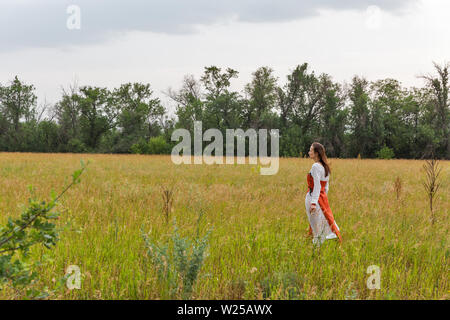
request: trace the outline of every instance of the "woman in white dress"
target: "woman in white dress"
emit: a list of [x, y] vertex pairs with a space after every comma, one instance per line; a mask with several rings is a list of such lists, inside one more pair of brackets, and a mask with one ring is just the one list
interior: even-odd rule
[[305, 206], [310, 226], [309, 233], [313, 238], [313, 243], [318, 245], [322, 244], [325, 240], [338, 238], [341, 243], [342, 240], [339, 229], [335, 221], [329, 205], [327, 196], [329, 188], [330, 169], [327, 158], [325, 154], [325, 149], [322, 144], [315, 142], [310, 146], [309, 156], [315, 162], [307, 176], [308, 188], [308, 192], [305, 199]]

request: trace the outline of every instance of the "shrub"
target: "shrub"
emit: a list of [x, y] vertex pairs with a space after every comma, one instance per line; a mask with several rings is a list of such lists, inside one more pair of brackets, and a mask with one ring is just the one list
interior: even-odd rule
[[385, 146], [376, 153], [378, 158], [381, 159], [391, 159], [395, 157], [394, 150], [386, 146]]
[[148, 153], [148, 145], [144, 139], [140, 139], [139, 142], [136, 143], [131, 146], [130, 151], [131, 153], [136, 154], [144, 154]]
[[157, 136], [159, 137], [154, 137], [149, 140], [148, 145], [148, 153], [151, 154], [169, 154], [170, 152], [170, 146], [166, 141], [163, 136]]
[[201, 216], [200, 214], [197, 224], [197, 233], [196, 237], [193, 241], [187, 238], [182, 238], [179, 233], [174, 221], [174, 231], [169, 243], [159, 244], [152, 241], [149, 236], [141, 231], [143, 237], [147, 248], [147, 252], [150, 258], [152, 263], [156, 268], [159, 282], [161, 287], [168, 293], [171, 298], [175, 297], [180, 292], [182, 299], [189, 299], [192, 293], [193, 287], [197, 279], [205, 257], [205, 252], [209, 244], [208, 240], [211, 230], [208, 231], [205, 236], [199, 237], [198, 229]]
[[[67, 190], [80, 181], [79, 178], [85, 169], [83, 161], [81, 161], [82, 168], [74, 172], [72, 176], [72, 182], [58, 195], [52, 191], [51, 194], [51, 200], [47, 202], [29, 198], [29, 207], [25, 209], [20, 218], [15, 220], [9, 218], [5, 226], [0, 226], [0, 290], [4, 284], [9, 283], [15, 288], [21, 288], [30, 286], [38, 275], [32, 269], [42, 263], [30, 261], [29, 252], [32, 247], [40, 244], [49, 249], [56, 245], [59, 236], [54, 224], [49, 221], [59, 219], [59, 213], [53, 211], [59, 199], [64, 195]], [[47, 294], [34, 289], [27, 289], [26, 296], [34, 298], [44, 298]], [[30, 186], [30, 191], [33, 192], [33, 188]]]
[[163, 136], [156, 136], [158, 137], [153, 137], [147, 142], [143, 139], [141, 139], [136, 143], [131, 146], [130, 152], [136, 154], [171, 154], [171, 145], [167, 142]]
[[88, 151], [88, 150], [85, 144], [80, 140], [76, 138], [73, 138], [68, 141], [68, 143], [67, 148], [69, 152], [76, 153], [84, 153]]

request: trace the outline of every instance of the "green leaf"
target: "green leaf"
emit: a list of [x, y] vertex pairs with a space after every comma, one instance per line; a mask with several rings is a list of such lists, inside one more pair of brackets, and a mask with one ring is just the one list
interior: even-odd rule
[[54, 201], [57, 197], [57, 193], [52, 189], [50, 193], [51, 199]]

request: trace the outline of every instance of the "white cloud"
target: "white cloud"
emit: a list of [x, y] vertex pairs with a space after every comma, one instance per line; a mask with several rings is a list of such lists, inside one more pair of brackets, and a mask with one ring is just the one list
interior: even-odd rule
[[309, 62], [313, 71], [330, 73], [338, 82], [349, 81], [354, 74], [364, 75], [371, 80], [390, 77], [398, 79], [408, 86], [423, 84], [416, 76], [432, 71], [432, 61], [441, 62], [450, 59], [450, 29], [449, 22], [450, 3], [445, 0], [426, 0], [410, 8], [401, 15], [382, 9], [382, 25], [378, 28], [367, 28], [367, 6], [362, 10], [348, 10], [320, 9], [318, 14], [300, 19], [277, 22], [262, 22], [236, 21], [236, 17], [213, 24], [205, 25], [201, 23], [192, 25], [194, 34], [173, 34], [145, 31], [126, 31], [119, 37], [114, 37], [88, 45], [80, 44], [55, 48], [25, 48], [14, 51], [0, 51], [0, 59], [2, 66], [0, 73], [0, 84], [9, 81], [16, 75], [28, 82], [36, 85], [41, 102], [45, 96], [49, 102], [55, 102], [60, 96], [60, 87], [68, 85], [75, 77], [81, 86], [88, 84], [112, 88], [126, 82], [143, 82], [150, 83], [158, 96], [167, 101], [161, 92], [170, 86], [177, 88], [185, 74], [193, 74], [199, 79], [205, 66], [214, 65], [234, 68], [240, 72], [239, 78], [232, 81], [234, 89], [241, 89], [251, 78], [251, 73], [259, 67], [267, 65], [273, 68], [280, 79], [280, 84], [285, 82], [286, 75], [298, 64]]
[[[133, 31], [147, 31], [171, 34], [187, 34], [195, 31], [194, 24], [208, 25], [234, 17], [241, 22], [261, 23], [290, 21], [317, 15], [319, 9], [345, 10], [350, 9], [364, 10], [368, 5], [376, 5], [387, 11], [397, 12], [416, 0], [282, 0], [275, 1], [271, 0], [139, 0], [36, 0], [6, 1], [2, 0], [0, 4], [0, 50], [10, 50], [26, 47], [52, 47], [64, 45], [85, 44], [97, 43], [116, 36], [122, 32]], [[82, 15], [82, 28], [74, 32], [66, 27], [68, 17], [67, 8], [73, 5], [80, 7]]]

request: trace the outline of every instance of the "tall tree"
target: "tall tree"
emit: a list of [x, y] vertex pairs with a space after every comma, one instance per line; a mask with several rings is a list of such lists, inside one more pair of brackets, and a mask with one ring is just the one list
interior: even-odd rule
[[115, 127], [116, 123], [115, 123], [118, 113], [115, 105], [112, 101], [111, 93], [105, 88], [85, 86], [80, 89], [80, 95], [79, 100], [81, 111], [80, 122], [81, 136], [83, 141], [93, 152], [98, 146], [101, 136], [109, 130]]
[[434, 109], [433, 94], [429, 88], [412, 88], [408, 91], [408, 95], [405, 100], [405, 112], [410, 113], [406, 120], [407, 125], [412, 129], [412, 136], [411, 157], [416, 158], [424, 158], [429, 157], [434, 149], [434, 145], [438, 144], [440, 140], [435, 131], [433, 123], [434, 115]]
[[6, 121], [9, 125], [9, 129], [6, 132], [6, 138], [9, 142], [9, 150], [14, 151], [20, 151], [20, 145], [24, 143], [21, 131], [21, 120], [28, 122], [36, 119], [36, 104], [37, 98], [34, 92], [35, 90], [34, 85], [27, 85], [20, 81], [17, 76], [16, 76], [9, 86], [0, 86], [0, 111], [2, 115], [4, 124]]
[[433, 94], [434, 114], [435, 117], [433, 121], [435, 130], [439, 133], [440, 142], [436, 148], [438, 155], [448, 158], [450, 157], [450, 108], [449, 91], [450, 87], [449, 76], [449, 72], [450, 64], [439, 65], [435, 63], [433, 64], [438, 75], [423, 76], [427, 84]]
[[333, 88], [333, 84], [328, 75], [324, 74], [316, 76], [314, 72], [308, 72], [308, 63], [296, 67], [292, 73], [288, 76], [288, 80], [284, 87], [278, 89], [278, 107], [280, 112], [281, 128], [281, 137], [290, 140], [289, 144], [289, 155], [298, 155], [298, 152], [306, 153], [312, 140], [318, 137], [320, 115], [325, 104], [328, 91]]
[[370, 152], [370, 116], [369, 107], [370, 101], [368, 89], [369, 82], [366, 79], [355, 76], [352, 80], [349, 91], [350, 107], [350, 126], [352, 131], [351, 148], [351, 156], [354, 157], [359, 154], [362, 156], [367, 157], [374, 156]]
[[263, 127], [272, 127], [269, 123], [273, 117], [273, 111], [276, 106], [277, 96], [277, 79], [273, 74], [273, 70], [268, 67], [261, 67], [255, 71], [251, 82], [245, 86], [245, 92], [249, 97], [244, 105], [244, 127], [259, 129]]
[[240, 128], [242, 123], [242, 111], [240, 105], [241, 98], [238, 92], [232, 91], [230, 90], [231, 80], [233, 78], [237, 78], [238, 72], [228, 67], [224, 73], [221, 69], [215, 66], [205, 67], [204, 75], [200, 78], [205, 88], [205, 112], [204, 114], [207, 120], [207, 126], [205, 129], [212, 127], [222, 130], [230, 128]]
[[81, 107], [80, 103], [81, 99], [78, 87], [76, 83], [73, 83], [67, 90], [63, 88], [62, 91], [62, 99], [56, 103], [53, 108], [53, 116], [59, 125], [60, 139], [62, 144], [59, 148], [60, 151], [80, 151], [71, 149], [67, 146], [72, 145], [73, 139], [79, 139], [80, 135], [80, 127]]
[[178, 118], [176, 125], [176, 127], [186, 129], [193, 133], [193, 127], [194, 121], [205, 121], [205, 105], [201, 88], [201, 83], [195, 79], [194, 75], [186, 75], [183, 79], [182, 89], [175, 91], [169, 88], [168, 92], [166, 93], [176, 104], [176, 114]]
[[306, 71], [308, 67], [307, 63], [297, 66], [292, 73], [287, 76], [287, 83], [282, 87], [277, 88], [277, 105], [279, 109], [280, 113], [280, 118], [282, 126], [282, 132], [287, 129], [289, 120], [292, 116], [293, 110], [295, 105], [299, 98], [298, 97], [300, 93], [302, 84], [302, 80]]
[[345, 126], [347, 122], [348, 110], [345, 109], [345, 96], [340, 85], [336, 83], [333, 83], [326, 92], [324, 103], [320, 116], [320, 138], [327, 151], [327, 154], [331, 157], [340, 157], [344, 154], [345, 148]]
[[120, 133], [119, 150], [115, 152], [128, 152], [131, 146], [139, 140], [143, 139], [147, 140], [151, 137], [159, 134], [160, 128], [158, 122], [161, 116], [165, 115], [165, 110], [161, 103], [160, 99], [153, 97], [153, 92], [149, 84], [133, 83], [122, 84], [118, 89], [114, 90], [114, 104], [116, 104], [119, 111], [117, 124], [120, 129]]

